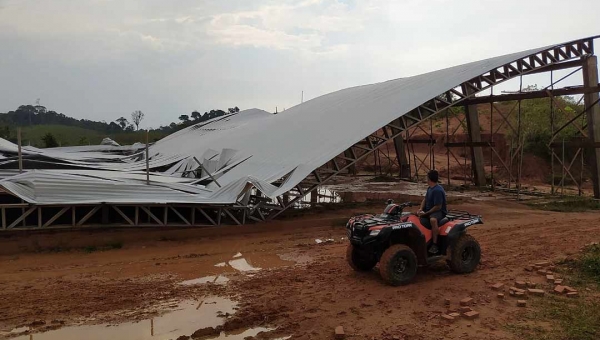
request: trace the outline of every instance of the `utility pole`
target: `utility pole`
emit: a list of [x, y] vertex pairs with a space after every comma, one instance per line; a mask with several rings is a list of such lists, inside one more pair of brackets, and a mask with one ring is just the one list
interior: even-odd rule
[[21, 133], [21, 129], [19, 126], [17, 129], [18, 148], [18, 159], [19, 171], [21, 174], [23, 170], [22, 153], [22, 146]]

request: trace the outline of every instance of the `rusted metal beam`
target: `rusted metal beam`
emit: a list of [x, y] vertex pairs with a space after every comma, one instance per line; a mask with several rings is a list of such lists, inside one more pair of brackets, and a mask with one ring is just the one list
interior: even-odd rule
[[520, 93], [477, 97], [464, 100], [465, 105], [470, 105], [491, 103], [513, 101], [520, 100], [544, 98], [560, 96], [594, 93], [600, 92], [600, 83], [595, 86], [587, 87], [582, 86], [566, 87], [561, 89], [532, 91]]
[[444, 146], [449, 148], [460, 147], [495, 147], [495, 143], [493, 142], [451, 142], [447, 143], [444, 143]]

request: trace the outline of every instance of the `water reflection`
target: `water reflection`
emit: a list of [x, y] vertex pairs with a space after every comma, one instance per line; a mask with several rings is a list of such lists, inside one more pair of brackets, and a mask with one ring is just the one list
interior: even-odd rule
[[[317, 204], [342, 203], [342, 198], [337, 192], [327, 188], [320, 187], [305, 195], [300, 199], [292, 204], [293, 209], [305, 209]], [[278, 199], [272, 199], [265, 197], [254, 187], [250, 192], [248, 202], [250, 206], [260, 204], [279, 205]], [[305, 193], [300, 193], [293, 190], [288, 194], [283, 194], [283, 202], [286, 203]]]
[[24, 335], [14, 339], [19, 340], [79, 340], [83, 339], [90, 340], [121, 339], [134, 340], [162, 340], [175, 339], [180, 336], [185, 335], [190, 336], [196, 330], [207, 327], [216, 327], [223, 324], [226, 319], [221, 316], [226, 315], [232, 315], [237, 305], [234, 301], [219, 297], [210, 297], [199, 302], [191, 300], [183, 302], [175, 309], [153, 319], [136, 322], [129, 322], [116, 325], [105, 324], [97, 325], [67, 327], [42, 333]]
[[184, 285], [188, 286], [195, 285], [210, 283], [217, 284], [226, 284], [229, 280], [230, 279], [225, 276], [221, 275], [212, 275], [184, 281], [179, 283], [180, 285]]

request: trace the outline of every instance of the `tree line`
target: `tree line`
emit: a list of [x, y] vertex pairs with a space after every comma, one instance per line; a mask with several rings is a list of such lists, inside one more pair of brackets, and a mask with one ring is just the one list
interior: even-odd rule
[[[5, 139], [14, 140], [15, 133], [16, 127], [22, 127], [40, 125], [58, 125], [78, 127], [108, 134], [133, 132], [138, 131], [145, 115], [142, 111], [138, 110], [132, 112], [130, 118], [121, 117], [112, 122], [100, 121], [94, 121], [86, 119], [76, 119], [55, 111], [49, 110], [44, 106], [37, 104], [35, 105], [21, 105], [15, 110], [4, 113], [0, 113], [0, 137]], [[150, 130], [166, 135], [177, 131], [188, 126], [226, 115], [226, 114], [240, 112], [239, 108], [236, 106], [225, 111], [219, 109], [207, 111], [203, 113], [196, 111], [191, 112], [191, 114], [183, 114], [178, 117], [179, 121]], [[56, 138], [50, 133], [43, 137], [44, 146], [49, 147], [57, 146]]]

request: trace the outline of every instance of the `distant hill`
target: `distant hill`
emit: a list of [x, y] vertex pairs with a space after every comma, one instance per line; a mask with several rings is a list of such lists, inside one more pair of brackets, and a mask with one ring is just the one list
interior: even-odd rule
[[[16, 110], [5, 113], [0, 113], [0, 137], [17, 143], [17, 126], [22, 128], [22, 144], [45, 148], [44, 136], [51, 135], [60, 146], [92, 145], [99, 144], [103, 138], [108, 137], [122, 145], [128, 145], [137, 142], [146, 142], [146, 131], [136, 131], [133, 124], [128, 121], [124, 116], [113, 122], [95, 121], [84, 119], [76, 119], [46, 108], [40, 105], [21, 105]], [[174, 122], [169, 125], [150, 130], [148, 138], [150, 142], [156, 141], [174, 132], [191, 125], [214, 118], [222, 116], [228, 113], [239, 112], [239, 107], [229, 108], [228, 112], [221, 110], [212, 110], [203, 114], [195, 111], [188, 115], [184, 114], [179, 116], [179, 122]]]

